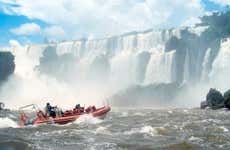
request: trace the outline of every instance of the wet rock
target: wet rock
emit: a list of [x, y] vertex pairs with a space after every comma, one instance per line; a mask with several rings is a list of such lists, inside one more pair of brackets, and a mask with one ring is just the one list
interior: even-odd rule
[[223, 95], [218, 90], [211, 88], [208, 93], [206, 97], [206, 101], [209, 108], [210, 107], [211, 109], [215, 109], [224, 108], [224, 103], [225, 101]]
[[1, 82], [5, 81], [12, 73], [13, 75], [14, 69], [15, 71], [14, 55], [10, 52], [0, 52], [0, 85], [1, 83]]
[[203, 109], [207, 108], [208, 106], [207, 101], [202, 101], [200, 105], [200, 108]]
[[63, 81], [68, 81], [73, 78], [74, 66], [76, 62], [76, 60], [72, 54], [71, 53], [67, 53], [59, 55], [58, 55], [57, 51], [56, 46], [48, 46], [48, 48], [47, 46], [43, 52], [43, 56], [40, 59], [40, 64], [37, 66], [36, 67], [41, 74], [45, 74], [49, 76], [51, 76]]
[[224, 103], [225, 107], [229, 109], [230, 111], [230, 90], [226, 91], [224, 94], [224, 98], [225, 102]]
[[0, 110], [3, 110], [5, 106], [5, 104], [1, 102], [0, 103]]

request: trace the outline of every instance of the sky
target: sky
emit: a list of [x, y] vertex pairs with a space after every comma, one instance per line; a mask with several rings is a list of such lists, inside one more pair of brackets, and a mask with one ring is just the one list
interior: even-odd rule
[[125, 33], [135, 31], [143, 31], [151, 28], [156, 30], [175, 27], [186, 26], [192, 26], [200, 21], [199, 17], [214, 11], [224, 11], [229, 10], [230, 0], [150, 0], [0, 0], [0, 47], [31, 44], [39, 44], [48, 41], [52, 41], [75, 40], [81, 38], [101, 38]]

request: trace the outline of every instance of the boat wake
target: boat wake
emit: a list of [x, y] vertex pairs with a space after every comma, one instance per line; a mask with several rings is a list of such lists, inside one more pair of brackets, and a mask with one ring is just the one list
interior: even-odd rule
[[0, 128], [18, 128], [19, 127], [17, 123], [11, 119], [7, 117], [5, 118], [0, 118]]
[[92, 116], [93, 115], [87, 114], [81, 116], [73, 123], [76, 124], [99, 124], [103, 122], [103, 120], [97, 118]]

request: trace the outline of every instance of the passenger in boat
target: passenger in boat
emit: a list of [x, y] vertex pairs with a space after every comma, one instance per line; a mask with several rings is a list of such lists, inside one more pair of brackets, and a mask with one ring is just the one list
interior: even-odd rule
[[84, 107], [80, 107], [82, 106], [79, 104], [77, 104], [73, 110], [73, 112], [79, 114], [79, 113], [83, 113], [84, 111]]
[[28, 116], [27, 115], [23, 113], [22, 115], [21, 113], [21, 119], [24, 123], [25, 122], [28, 120]]
[[75, 107], [73, 109], [72, 113], [75, 114], [79, 114], [80, 112], [80, 108], [81, 108], [80, 104], [79, 104], [75, 105]]
[[56, 117], [56, 112], [54, 111], [55, 107], [51, 106], [50, 103], [47, 103], [46, 106], [46, 110], [45, 108], [46, 112], [46, 115], [54, 118]]
[[93, 112], [97, 109], [96, 108], [95, 106], [89, 106], [88, 109], [87, 107], [85, 111], [88, 113]]
[[37, 115], [40, 120], [45, 120], [47, 117], [45, 113], [43, 111], [39, 110], [39, 113], [38, 111]]
[[81, 108], [80, 104], [77, 104], [75, 107], [75, 109], [80, 109]]

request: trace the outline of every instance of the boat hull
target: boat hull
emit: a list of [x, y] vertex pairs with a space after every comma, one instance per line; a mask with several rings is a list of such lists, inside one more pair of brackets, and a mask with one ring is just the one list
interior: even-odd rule
[[28, 125], [32, 125], [45, 124], [57, 124], [62, 125], [67, 124], [73, 122], [80, 117], [84, 115], [91, 115], [98, 118], [102, 119], [105, 118], [106, 114], [112, 109], [108, 106], [104, 106], [104, 107], [94, 110], [96, 111], [86, 113], [86, 112], [79, 114], [75, 114], [62, 117], [51, 118], [45, 119], [38, 119], [37, 117], [33, 123], [24, 123], [20, 124], [20, 127], [24, 127]]

